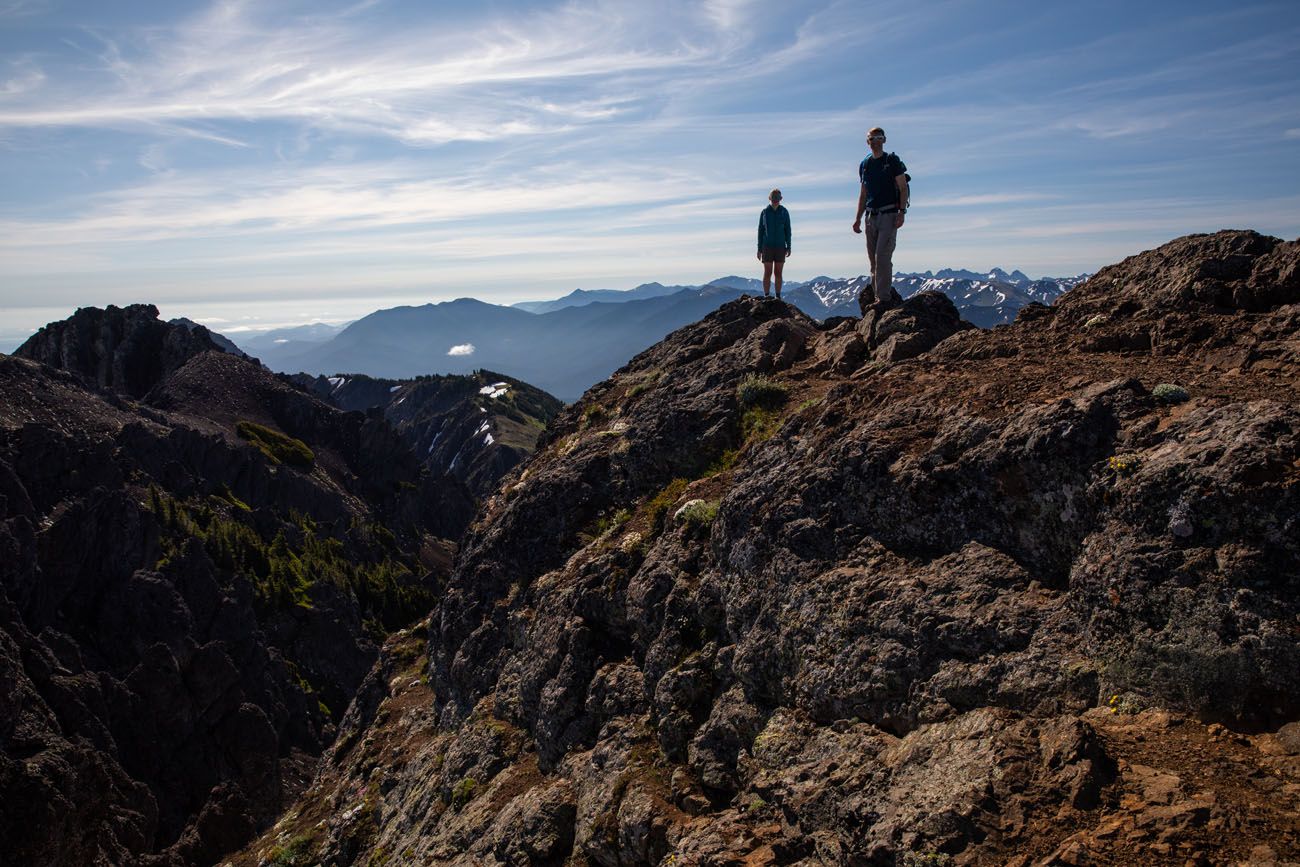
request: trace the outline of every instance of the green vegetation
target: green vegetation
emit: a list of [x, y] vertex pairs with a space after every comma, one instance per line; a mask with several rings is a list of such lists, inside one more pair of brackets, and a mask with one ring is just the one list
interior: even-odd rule
[[773, 435], [779, 426], [781, 416], [780, 411], [788, 399], [788, 389], [783, 385], [766, 377], [752, 374], [745, 377], [737, 387], [737, 400], [742, 410], [741, 427], [742, 438], [747, 442], [764, 440]]
[[239, 421], [236, 425], [237, 434], [255, 446], [274, 464], [285, 464], [309, 470], [314, 466], [315, 456], [313, 452], [304, 442], [273, 429], [250, 421]]
[[1108, 468], [1117, 475], [1123, 477], [1127, 477], [1132, 475], [1137, 472], [1141, 465], [1141, 459], [1137, 454], [1126, 454], [1112, 455], [1108, 460]]
[[692, 500], [684, 506], [680, 514], [681, 521], [688, 527], [696, 528], [711, 525], [716, 518], [719, 508], [719, 501]]
[[[241, 509], [225, 514], [204, 503], [186, 504], [150, 488], [149, 505], [162, 527], [159, 569], [180, 556], [188, 539], [197, 539], [215, 566], [228, 573], [241, 575], [253, 585], [255, 608], [261, 613], [286, 610], [294, 606], [311, 607], [311, 588], [325, 581], [353, 593], [365, 618], [374, 621], [379, 637], [425, 614], [433, 604], [432, 592], [417, 583], [410, 568], [387, 552], [376, 562], [365, 562], [349, 554], [343, 540], [325, 535], [311, 518], [293, 513], [269, 541], [244, 521], [252, 519]], [[366, 531], [384, 541], [383, 533], [377, 533], [373, 525]]]
[[732, 468], [738, 458], [740, 453], [740, 449], [729, 449], [722, 452], [706, 469], [700, 478], [708, 478], [719, 474]]
[[947, 854], [934, 852], [923, 853], [917, 852], [905, 852], [900, 863], [904, 867], [948, 867], [952, 862], [951, 856]]
[[668, 516], [668, 512], [685, 491], [688, 485], [688, 480], [681, 478], [675, 478], [662, 490], [651, 499], [647, 506], [647, 512], [652, 533], [657, 533], [662, 529]]
[[470, 776], [462, 779], [453, 786], [451, 793], [451, 806], [456, 810], [460, 810], [472, 800], [477, 792], [479, 783]]
[[774, 435], [780, 426], [781, 416], [779, 410], [758, 406], [754, 406], [745, 411], [741, 420], [741, 430], [743, 439], [747, 442], [760, 442], [769, 438]]
[[737, 399], [742, 408], [759, 407], [774, 409], [781, 406], [786, 402], [788, 395], [788, 389], [783, 385], [769, 378], [755, 374], [750, 374], [743, 379], [737, 387], [736, 393]]
[[317, 841], [312, 835], [302, 834], [294, 837], [283, 844], [278, 844], [271, 847], [267, 854], [267, 863], [272, 867], [308, 867], [317, 863], [316, 857]]
[[1152, 391], [1152, 395], [1157, 401], [1167, 404], [1175, 404], [1184, 402], [1189, 399], [1189, 394], [1185, 388], [1171, 383], [1162, 383], [1155, 386]]
[[663, 375], [661, 371], [655, 370], [649, 370], [636, 375], [632, 380], [631, 384], [626, 392], [624, 397], [629, 400], [638, 396], [648, 390], [661, 381]]
[[1142, 697], [1130, 692], [1112, 695], [1107, 705], [1113, 713], [1129, 715], [1134, 715], [1143, 711], [1146, 707]]
[[582, 421], [583, 427], [589, 427], [598, 424], [608, 416], [605, 407], [598, 403], [592, 403], [585, 408], [582, 415]]
[[603, 516], [598, 519], [595, 524], [594, 530], [597, 537], [602, 536], [607, 532], [617, 529], [628, 522], [631, 517], [631, 513], [626, 509], [619, 509], [611, 516]]

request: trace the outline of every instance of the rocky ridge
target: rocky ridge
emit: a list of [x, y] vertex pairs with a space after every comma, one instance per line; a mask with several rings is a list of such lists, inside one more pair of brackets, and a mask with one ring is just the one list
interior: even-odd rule
[[464, 540], [453, 575], [426, 629], [394, 638], [360, 690], [312, 787], [275, 829], [232, 863], [375, 863], [479, 865], [881, 864], [1272, 864], [1300, 858], [1300, 607], [1300, 405], [1300, 245], [1245, 232], [1186, 237], [1103, 270], [1052, 307], [1031, 305], [1006, 329], [967, 329], [940, 295], [920, 295], [885, 313], [819, 324], [780, 302], [738, 299], [638, 356], [557, 418], [537, 455], [489, 501]]
[[465, 484], [473, 495], [482, 499], [494, 492], [502, 478], [532, 454], [545, 427], [564, 406], [558, 399], [517, 379], [485, 370], [469, 375], [432, 375], [410, 380], [379, 379], [360, 374], [312, 377], [304, 373], [291, 378], [324, 400], [344, 410], [367, 411], [378, 408], [433, 475], [448, 475]]
[[19, 350], [28, 357], [0, 356], [0, 798], [0, 861], [28, 865], [207, 865], [241, 844], [293, 801], [375, 658], [385, 634], [429, 610], [474, 507], [470, 494], [456, 479], [429, 475], [387, 420], [331, 408], [249, 360], [215, 351], [204, 330], [160, 322], [151, 305], [82, 311], [66, 322], [50, 325]]

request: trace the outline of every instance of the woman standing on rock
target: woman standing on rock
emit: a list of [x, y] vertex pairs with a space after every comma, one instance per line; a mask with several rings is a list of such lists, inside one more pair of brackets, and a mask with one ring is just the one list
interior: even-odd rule
[[758, 259], [764, 264], [763, 283], [764, 297], [770, 297], [771, 278], [775, 270], [775, 290], [776, 298], [780, 299], [783, 282], [783, 266], [786, 258], [790, 255], [792, 238], [790, 217], [788, 212], [780, 203], [783, 195], [779, 189], [773, 189], [769, 196], [769, 206], [764, 208], [760, 214], [758, 229]]

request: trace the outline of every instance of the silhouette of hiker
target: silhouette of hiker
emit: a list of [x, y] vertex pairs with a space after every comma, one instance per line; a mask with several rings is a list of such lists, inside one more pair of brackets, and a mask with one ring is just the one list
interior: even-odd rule
[[789, 213], [780, 203], [783, 195], [779, 189], [773, 189], [769, 196], [769, 206], [764, 208], [760, 214], [757, 239], [758, 249], [758, 259], [764, 264], [763, 283], [764, 297], [770, 297], [771, 279], [775, 271], [775, 294], [777, 299], [781, 298], [783, 279], [783, 266], [786, 259], [791, 253], [792, 232]]
[[909, 194], [907, 169], [898, 155], [884, 152], [885, 134], [882, 128], [874, 127], [867, 133], [867, 141], [872, 153], [859, 166], [860, 189], [853, 232], [862, 233], [861, 223], [865, 212], [867, 216], [866, 229], [866, 243], [871, 270], [872, 286], [878, 311], [901, 302], [901, 298], [892, 286], [892, 256], [896, 243], [897, 231], [904, 223]]

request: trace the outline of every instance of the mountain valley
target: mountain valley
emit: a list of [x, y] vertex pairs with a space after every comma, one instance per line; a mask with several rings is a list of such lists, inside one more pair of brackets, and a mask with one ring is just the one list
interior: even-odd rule
[[[740, 293], [761, 294], [761, 281], [731, 275], [702, 286], [666, 286], [652, 282], [627, 291], [578, 290], [552, 302], [523, 302], [508, 308], [470, 299], [377, 311], [340, 330], [317, 325], [278, 331], [246, 340], [240, 347], [273, 368], [286, 373], [306, 372], [326, 376], [348, 372], [395, 379], [442, 373], [468, 374], [485, 366], [525, 380], [567, 401], [574, 401], [588, 388], [673, 330], [698, 319]], [[963, 317], [982, 328], [1007, 323], [1029, 302], [1049, 304], [1084, 277], [1032, 280], [1020, 273], [995, 270], [987, 274], [951, 270], [897, 275], [896, 286], [905, 298], [922, 291], [940, 291], [950, 297]], [[869, 278], [820, 278], [786, 285], [785, 300], [815, 319], [858, 315], [858, 297]]]

